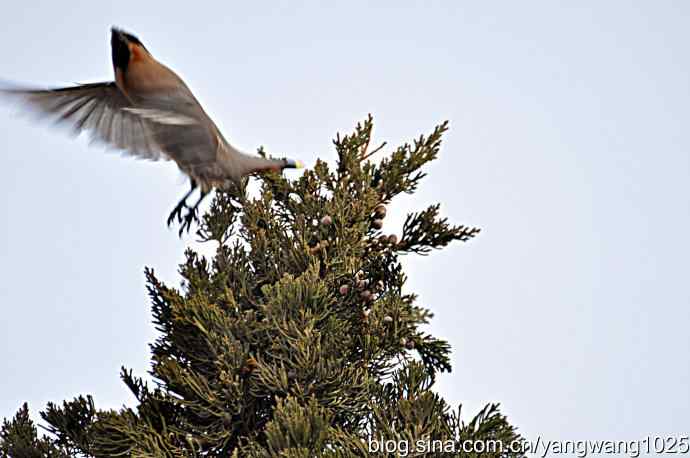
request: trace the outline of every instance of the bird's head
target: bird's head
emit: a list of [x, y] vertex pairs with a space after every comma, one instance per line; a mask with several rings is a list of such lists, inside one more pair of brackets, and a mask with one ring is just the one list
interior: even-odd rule
[[112, 59], [114, 68], [126, 72], [128, 66], [132, 61], [140, 58], [145, 55], [148, 55], [148, 51], [137, 37], [113, 26], [111, 30], [111, 37]]

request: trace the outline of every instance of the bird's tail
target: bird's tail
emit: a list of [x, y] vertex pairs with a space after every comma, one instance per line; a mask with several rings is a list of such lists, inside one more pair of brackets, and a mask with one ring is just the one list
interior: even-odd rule
[[303, 162], [299, 160], [297, 160], [285, 158], [284, 161], [284, 168], [291, 168], [300, 169], [305, 167]]
[[269, 172], [281, 172], [283, 169], [290, 168], [296, 169], [305, 167], [302, 161], [287, 158], [279, 159], [261, 157], [248, 155], [234, 148], [227, 143], [227, 147], [221, 161], [226, 176], [238, 184], [242, 177], [256, 173]]

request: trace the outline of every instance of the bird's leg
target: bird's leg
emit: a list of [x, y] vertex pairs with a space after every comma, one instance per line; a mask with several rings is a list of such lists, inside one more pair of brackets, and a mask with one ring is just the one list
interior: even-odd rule
[[172, 224], [173, 220], [177, 218], [178, 223], [182, 221], [182, 217], [181, 213], [183, 208], [188, 208], [186, 202], [187, 198], [192, 194], [197, 187], [197, 182], [191, 179], [191, 186], [190, 190], [186, 193], [173, 210], [170, 214], [167, 220], [167, 225], [169, 226]]
[[191, 208], [187, 207], [188, 211], [184, 218], [184, 221], [180, 228], [179, 233], [180, 237], [185, 230], [189, 231], [191, 225], [194, 221], [198, 221], [197, 211], [199, 206], [203, 200], [208, 194], [210, 192], [201, 190], [200, 196], [196, 203]]

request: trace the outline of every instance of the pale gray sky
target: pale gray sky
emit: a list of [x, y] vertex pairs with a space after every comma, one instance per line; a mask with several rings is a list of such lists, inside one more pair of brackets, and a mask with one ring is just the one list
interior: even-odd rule
[[[411, 287], [437, 315], [430, 330], [453, 343], [454, 372], [442, 378], [438, 388], [451, 403], [464, 402], [470, 414], [487, 402], [496, 400], [523, 434], [551, 439], [642, 439], [649, 434], [689, 434], [690, 416], [690, 290], [687, 267], [690, 256], [690, 97], [689, 82], [690, 4], [680, 1], [501, 2], [327, 2], [213, 2], [157, 2], [25, 1], [4, 4], [0, 41], [0, 78], [48, 86], [111, 79], [109, 28], [116, 24], [138, 35], [152, 53], [183, 76], [232, 142], [250, 152], [262, 145], [273, 154], [299, 157], [309, 164], [318, 157], [333, 162], [332, 136], [349, 131], [370, 112], [376, 117], [375, 138], [393, 146], [427, 132], [447, 118], [452, 128], [419, 193], [395, 203], [385, 229], [399, 233], [404, 213], [438, 201], [451, 221], [483, 227], [480, 238], [424, 258], [407, 257]], [[141, 375], [148, 371], [148, 344], [154, 337], [143, 274], [144, 265], [152, 266], [170, 285], [178, 285], [177, 264], [182, 261], [185, 242], [164, 227], [165, 218], [187, 186], [173, 164], [136, 162], [71, 139], [62, 132], [30, 123], [2, 107], [0, 114], [0, 173], [4, 187], [0, 201], [0, 301], [4, 315], [0, 327], [0, 416], [11, 416], [23, 401], [29, 401], [34, 414], [47, 403], [93, 392], [99, 408], [114, 408], [132, 401], [117, 374], [122, 363]]]

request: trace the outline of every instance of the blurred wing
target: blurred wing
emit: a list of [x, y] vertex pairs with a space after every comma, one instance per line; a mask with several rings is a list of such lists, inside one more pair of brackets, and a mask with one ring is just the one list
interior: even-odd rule
[[56, 123], [70, 126], [77, 135], [82, 132], [88, 132], [93, 141], [99, 141], [138, 157], [154, 160], [166, 158], [161, 147], [155, 140], [149, 119], [133, 111], [131, 104], [113, 82], [103, 82], [56, 89], [40, 89], [0, 86], [0, 94], [19, 101], [37, 113], [40, 117], [54, 119]]
[[206, 169], [216, 162], [219, 144], [223, 141], [218, 129], [189, 90], [184, 86], [176, 90], [143, 95], [139, 94], [136, 98], [136, 106], [124, 109], [129, 113], [137, 116], [146, 121], [152, 135], [157, 145], [184, 170], [190, 171], [200, 168]]

